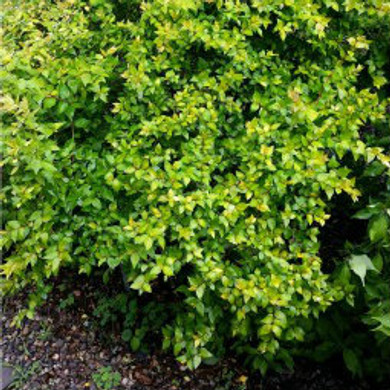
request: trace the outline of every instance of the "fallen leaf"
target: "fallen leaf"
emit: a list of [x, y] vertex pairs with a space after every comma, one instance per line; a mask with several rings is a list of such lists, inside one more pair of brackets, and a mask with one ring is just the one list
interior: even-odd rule
[[152, 382], [153, 382], [151, 378], [139, 371], [135, 371], [134, 374], [134, 378], [139, 382], [144, 385], [148, 386], [152, 384]]

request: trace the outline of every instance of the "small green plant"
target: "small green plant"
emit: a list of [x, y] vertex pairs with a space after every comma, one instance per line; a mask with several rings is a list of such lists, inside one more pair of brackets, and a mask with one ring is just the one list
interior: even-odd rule
[[119, 386], [121, 380], [121, 376], [119, 372], [115, 371], [112, 370], [111, 366], [107, 366], [105, 367], [101, 367], [97, 372], [92, 375], [92, 378], [95, 384], [99, 390], [110, 390], [114, 389], [118, 386]]
[[65, 298], [61, 299], [61, 300], [58, 305], [59, 309], [63, 310], [72, 306], [74, 306], [73, 305], [75, 301], [74, 295], [75, 294], [71, 293]]
[[227, 368], [223, 368], [223, 369], [220, 380], [217, 385], [216, 390], [231, 390], [233, 387], [233, 385], [235, 373], [233, 370]]
[[26, 385], [30, 378], [38, 374], [41, 369], [41, 363], [38, 361], [33, 361], [30, 365], [24, 366], [18, 365], [12, 366], [14, 379], [7, 389], [12, 390], [19, 390]]
[[102, 296], [98, 299], [96, 307], [93, 314], [100, 326], [107, 326], [120, 323], [122, 326], [122, 339], [130, 344], [133, 351], [141, 350], [146, 353], [148, 344], [144, 341], [146, 336], [158, 336], [159, 333], [167, 318], [166, 306], [155, 302], [145, 302], [142, 304], [138, 304], [137, 298], [133, 291], [128, 293], [123, 293], [110, 297]]
[[43, 341], [49, 340], [53, 334], [53, 332], [52, 325], [45, 323], [46, 322], [42, 322], [40, 323], [41, 329], [37, 337], [39, 339]]

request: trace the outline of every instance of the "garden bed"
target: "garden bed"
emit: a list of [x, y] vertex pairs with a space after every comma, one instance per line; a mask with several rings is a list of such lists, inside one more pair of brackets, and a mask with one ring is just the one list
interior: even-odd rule
[[14, 367], [14, 388], [20, 390], [37, 390], [54, 389], [58, 390], [97, 389], [93, 379], [102, 381], [105, 369], [107, 382], [117, 380], [120, 384], [111, 388], [139, 390], [223, 389], [302, 390], [364, 390], [373, 389], [380, 390], [379, 386], [363, 381], [353, 380], [348, 372], [344, 371], [342, 364], [335, 360], [322, 366], [298, 359], [294, 372], [271, 373], [264, 378], [248, 373], [237, 360], [233, 359], [223, 361], [213, 366], [202, 366], [194, 371], [190, 371], [176, 361], [173, 356], [163, 354], [156, 350], [149, 353], [131, 353], [128, 344], [121, 339], [119, 324], [112, 324], [110, 331], [100, 328], [92, 313], [96, 306], [96, 285], [91, 281], [84, 279], [72, 284], [74, 289], [70, 290], [68, 280], [57, 281], [53, 292], [45, 305], [41, 307], [33, 319], [24, 321], [21, 328], [11, 327], [11, 320], [23, 305], [24, 296], [20, 295], [4, 301], [2, 317], [3, 327], [2, 349], [4, 362]]

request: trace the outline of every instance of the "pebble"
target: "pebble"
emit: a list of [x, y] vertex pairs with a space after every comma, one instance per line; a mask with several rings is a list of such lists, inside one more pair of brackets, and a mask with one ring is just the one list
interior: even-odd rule
[[129, 378], [123, 378], [121, 381], [121, 385], [124, 386], [126, 386], [130, 384], [131, 382]]
[[28, 326], [27, 326], [23, 328], [22, 331], [22, 335], [25, 336], [29, 334], [30, 332], [30, 330]]

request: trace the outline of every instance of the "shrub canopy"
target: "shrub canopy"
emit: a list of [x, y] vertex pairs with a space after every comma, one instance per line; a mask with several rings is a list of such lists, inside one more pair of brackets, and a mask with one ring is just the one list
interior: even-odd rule
[[10, 292], [34, 285], [27, 315], [50, 290], [49, 278], [68, 266], [88, 274], [98, 267], [111, 271], [120, 266], [134, 291], [158, 295], [162, 288], [170, 293], [163, 324], [164, 347], [172, 347], [179, 360], [193, 367], [213, 355], [220, 355], [228, 345], [252, 358], [255, 367], [262, 368], [276, 357], [288, 361], [287, 345], [303, 338], [302, 318], [316, 316], [344, 294], [342, 285], [330, 282], [320, 267], [318, 229], [328, 221], [328, 200], [343, 191], [355, 200], [360, 196], [345, 157], [380, 161], [389, 167], [389, 158], [377, 147], [368, 147], [359, 136], [361, 124], [384, 122], [386, 102], [381, 92], [386, 81], [384, 70], [390, 36], [390, 3], [382, 0], [264, 0], [238, 1], [228, 0], [82, 1], [78, 0], [52, 1], [29, 0], [4, 2], [3, 89], [4, 156], [3, 185], [5, 262], [1, 267], [8, 281], [4, 285]]

